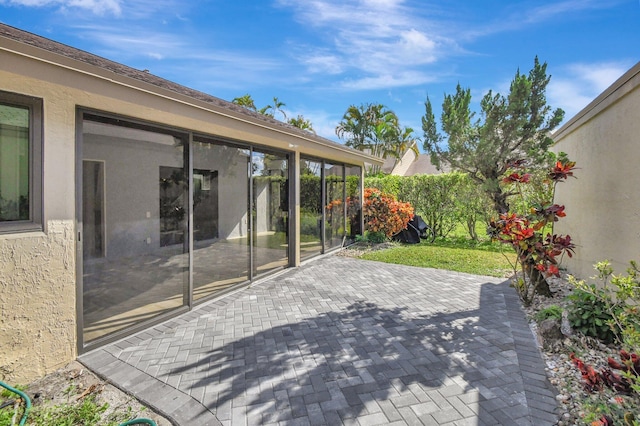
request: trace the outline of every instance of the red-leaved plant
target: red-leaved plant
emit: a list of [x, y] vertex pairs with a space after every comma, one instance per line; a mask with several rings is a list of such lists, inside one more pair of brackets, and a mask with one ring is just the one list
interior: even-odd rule
[[[548, 232], [548, 226], [566, 216], [564, 206], [549, 202], [531, 207], [529, 214], [525, 215], [508, 212], [500, 215], [499, 220], [491, 220], [488, 232], [493, 239], [509, 245], [515, 250], [517, 261], [514, 265], [514, 285], [523, 303], [529, 305], [537, 293], [541, 291], [541, 287], [546, 284], [545, 277], [559, 274], [558, 266], [562, 257], [565, 253], [571, 258], [575, 246], [569, 236], [555, 235]], [[552, 200], [557, 183], [573, 176], [575, 162], [570, 161], [563, 154], [548, 173], [548, 181], [552, 186]], [[530, 183], [531, 175], [523, 172], [526, 162], [521, 159], [510, 163], [510, 173], [501, 182], [506, 185], [516, 185], [516, 190], [513, 194], [522, 194], [520, 186]]]
[[366, 230], [372, 232], [382, 233], [388, 238], [407, 228], [408, 222], [413, 218], [414, 210], [412, 206], [408, 203], [398, 201], [393, 195], [385, 193], [375, 188], [365, 188], [363, 209], [364, 221]]
[[[604, 367], [597, 371], [591, 366], [586, 364], [573, 353], [569, 354], [572, 362], [580, 372], [583, 380], [583, 385], [586, 391], [591, 392], [601, 391], [605, 385], [606, 386], [621, 394], [629, 395], [634, 392], [632, 381], [637, 377], [640, 370], [640, 357], [634, 353], [631, 354], [624, 350], [620, 350], [621, 362], [617, 361], [610, 357], [607, 359], [608, 367]], [[613, 371], [620, 370], [620, 374]]]

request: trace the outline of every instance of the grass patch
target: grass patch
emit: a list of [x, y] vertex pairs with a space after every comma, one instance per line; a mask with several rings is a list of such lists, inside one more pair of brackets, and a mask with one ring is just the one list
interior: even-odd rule
[[496, 244], [486, 241], [477, 243], [470, 240], [459, 241], [455, 238], [444, 240], [439, 240], [432, 244], [423, 242], [419, 244], [409, 245], [399, 245], [388, 249], [369, 252], [362, 255], [362, 259], [412, 266], [433, 268], [496, 277], [506, 277], [514, 272], [508, 259], [515, 261], [515, 254]]

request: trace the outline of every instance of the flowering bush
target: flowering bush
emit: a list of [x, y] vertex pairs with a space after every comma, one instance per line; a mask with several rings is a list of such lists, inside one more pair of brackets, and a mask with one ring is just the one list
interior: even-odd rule
[[382, 233], [389, 238], [402, 230], [407, 228], [408, 223], [412, 218], [414, 214], [414, 208], [408, 203], [400, 202], [392, 195], [384, 193], [375, 188], [365, 188], [364, 193], [364, 203], [362, 207], [364, 216], [365, 228], [368, 232]]
[[[522, 215], [508, 212], [500, 215], [499, 220], [492, 220], [488, 231], [492, 238], [501, 242], [512, 246], [517, 256], [517, 262], [514, 266], [514, 273], [519, 268], [522, 274], [514, 283], [520, 297], [525, 305], [529, 305], [537, 292], [545, 293], [544, 288], [546, 284], [545, 276], [559, 275], [558, 265], [562, 255], [566, 254], [571, 257], [575, 246], [571, 240], [571, 236], [562, 236], [549, 233], [545, 234], [547, 226], [566, 216], [563, 206], [549, 203], [532, 206], [528, 215]], [[560, 155], [558, 160], [548, 173], [548, 181], [554, 188], [557, 183], [572, 176], [576, 163], [568, 160], [565, 155]], [[515, 194], [522, 193], [518, 186], [526, 184], [530, 181], [530, 173], [519, 173], [524, 166], [524, 162], [520, 160], [510, 164], [512, 173], [502, 180], [504, 185], [515, 185]]]

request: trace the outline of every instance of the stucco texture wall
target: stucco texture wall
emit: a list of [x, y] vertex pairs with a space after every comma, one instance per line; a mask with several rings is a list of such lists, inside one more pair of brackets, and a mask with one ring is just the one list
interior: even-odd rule
[[30, 72], [41, 72], [46, 75], [46, 71], [0, 52], [0, 90], [39, 97], [43, 99], [43, 207], [43, 231], [0, 235], [0, 379], [11, 384], [25, 384], [66, 364], [76, 357], [76, 292], [75, 267], [75, 105], [67, 88], [28, 76]]
[[630, 260], [640, 260], [640, 191], [636, 169], [640, 163], [640, 86], [636, 77], [596, 104], [585, 116], [566, 129], [562, 129], [554, 150], [567, 152], [569, 157], [577, 162], [576, 180], [572, 179], [558, 185], [555, 199], [558, 204], [565, 204], [567, 216], [556, 224], [553, 232], [571, 235], [577, 246], [575, 255], [572, 259], [565, 257], [564, 262], [569, 272], [585, 280], [596, 274], [593, 266], [596, 262], [609, 259], [618, 273], [624, 272]]
[[74, 229], [73, 221], [50, 221], [47, 225], [47, 234], [37, 233], [21, 238], [4, 238], [0, 240], [0, 325], [0, 376], [3, 381], [15, 384], [20, 383], [24, 384], [61, 366], [75, 357], [75, 330]]

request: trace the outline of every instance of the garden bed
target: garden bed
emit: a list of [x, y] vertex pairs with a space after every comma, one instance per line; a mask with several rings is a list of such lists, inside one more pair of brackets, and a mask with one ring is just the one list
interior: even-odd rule
[[637, 414], [640, 408], [640, 401], [637, 395], [623, 396], [605, 386], [601, 391], [591, 393], [586, 391], [580, 372], [569, 357], [573, 353], [585, 363], [598, 371], [608, 365], [608, 358], [620, 359], [619, 349], [612, 345], [606, 345], [595, 339], [573, 332], [559, 340], [543, 346], [535, 318], [537, 313], [554, 305], [566, 310], [570, 302], [566, 298], [573, 290], [566, 277], [548, 279], [554, 297], [536, 296], [531, 306], [524, 308], [534, 333], [538, 338], [542, 355], [546, 365], [546, 372], [551, 384], [555, 387], [558, 393], [556, 398], [559, 406], [559, 426], [581, 424], [606, 426], [598, 421], [604, 413], [615, 419], [613, 425], [624, 425], [621, 419], [625, 412]]

